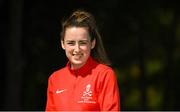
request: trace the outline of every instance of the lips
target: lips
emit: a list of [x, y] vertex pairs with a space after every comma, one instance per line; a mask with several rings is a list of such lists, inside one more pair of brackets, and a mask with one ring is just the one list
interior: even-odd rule
[[82, 57], [82, 54], [73, 54], [73, 57], [78, 60], [79, 59]]

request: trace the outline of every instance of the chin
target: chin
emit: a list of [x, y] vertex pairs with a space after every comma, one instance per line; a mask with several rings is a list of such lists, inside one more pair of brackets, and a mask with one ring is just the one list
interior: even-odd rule
[[82, 61], [72, 60], [72, 63], [76, 65], [79, 65], [85, 63]]

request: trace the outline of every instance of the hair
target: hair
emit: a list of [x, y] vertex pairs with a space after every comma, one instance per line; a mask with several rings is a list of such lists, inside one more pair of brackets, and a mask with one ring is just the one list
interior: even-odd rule
[[90, 13], [86, 11], [78, 9], [79, 10], [74, 11], [69, 17], [62, 22], [62, 28], [61, 37], [61, 41], [64, 41], [65, 32], [67, 28], [72, 27], [83, 27], [88, 28], [89, 33], [91, 41], [94, 41], [92, 40], [96, 39], [96, 43], [94, 48], [91, 51], [91, 55], [97, 62], [107, 65], [111, 65], [111, 63], [107, 56], [107, 55], [104, 48], [100, 33], [99, 34], [98, 30], [94, 16]]

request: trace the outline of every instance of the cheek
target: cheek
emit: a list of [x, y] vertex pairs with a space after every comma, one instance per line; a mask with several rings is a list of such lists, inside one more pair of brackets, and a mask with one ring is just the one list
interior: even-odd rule
[[64, 49], [67, 55], [71, 53], [72, 51], [73, 53], [73, 49], [70, 47], [65, 47], [65, 49]]
[[81, 49], [82, 50], [87, 53], [90, 52], [91, 48], [87, 46], [82, 46]]
[[72, 51], [74, 48], [71, 46], [65, 46], [65, 50], [68, 51]]

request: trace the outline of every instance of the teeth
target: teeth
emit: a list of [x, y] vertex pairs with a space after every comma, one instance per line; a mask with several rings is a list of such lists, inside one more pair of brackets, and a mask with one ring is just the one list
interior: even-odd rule
[[74, 57], [79, 59], [79, 57], [80, 59], [82, 55], [78, 54], [73, 54]]
[[75, 56], [79, 56], [81, 55], [75, 54], [72, 55]]
[[81, 54], [72, 54], [78, 56], [83, 55]]

